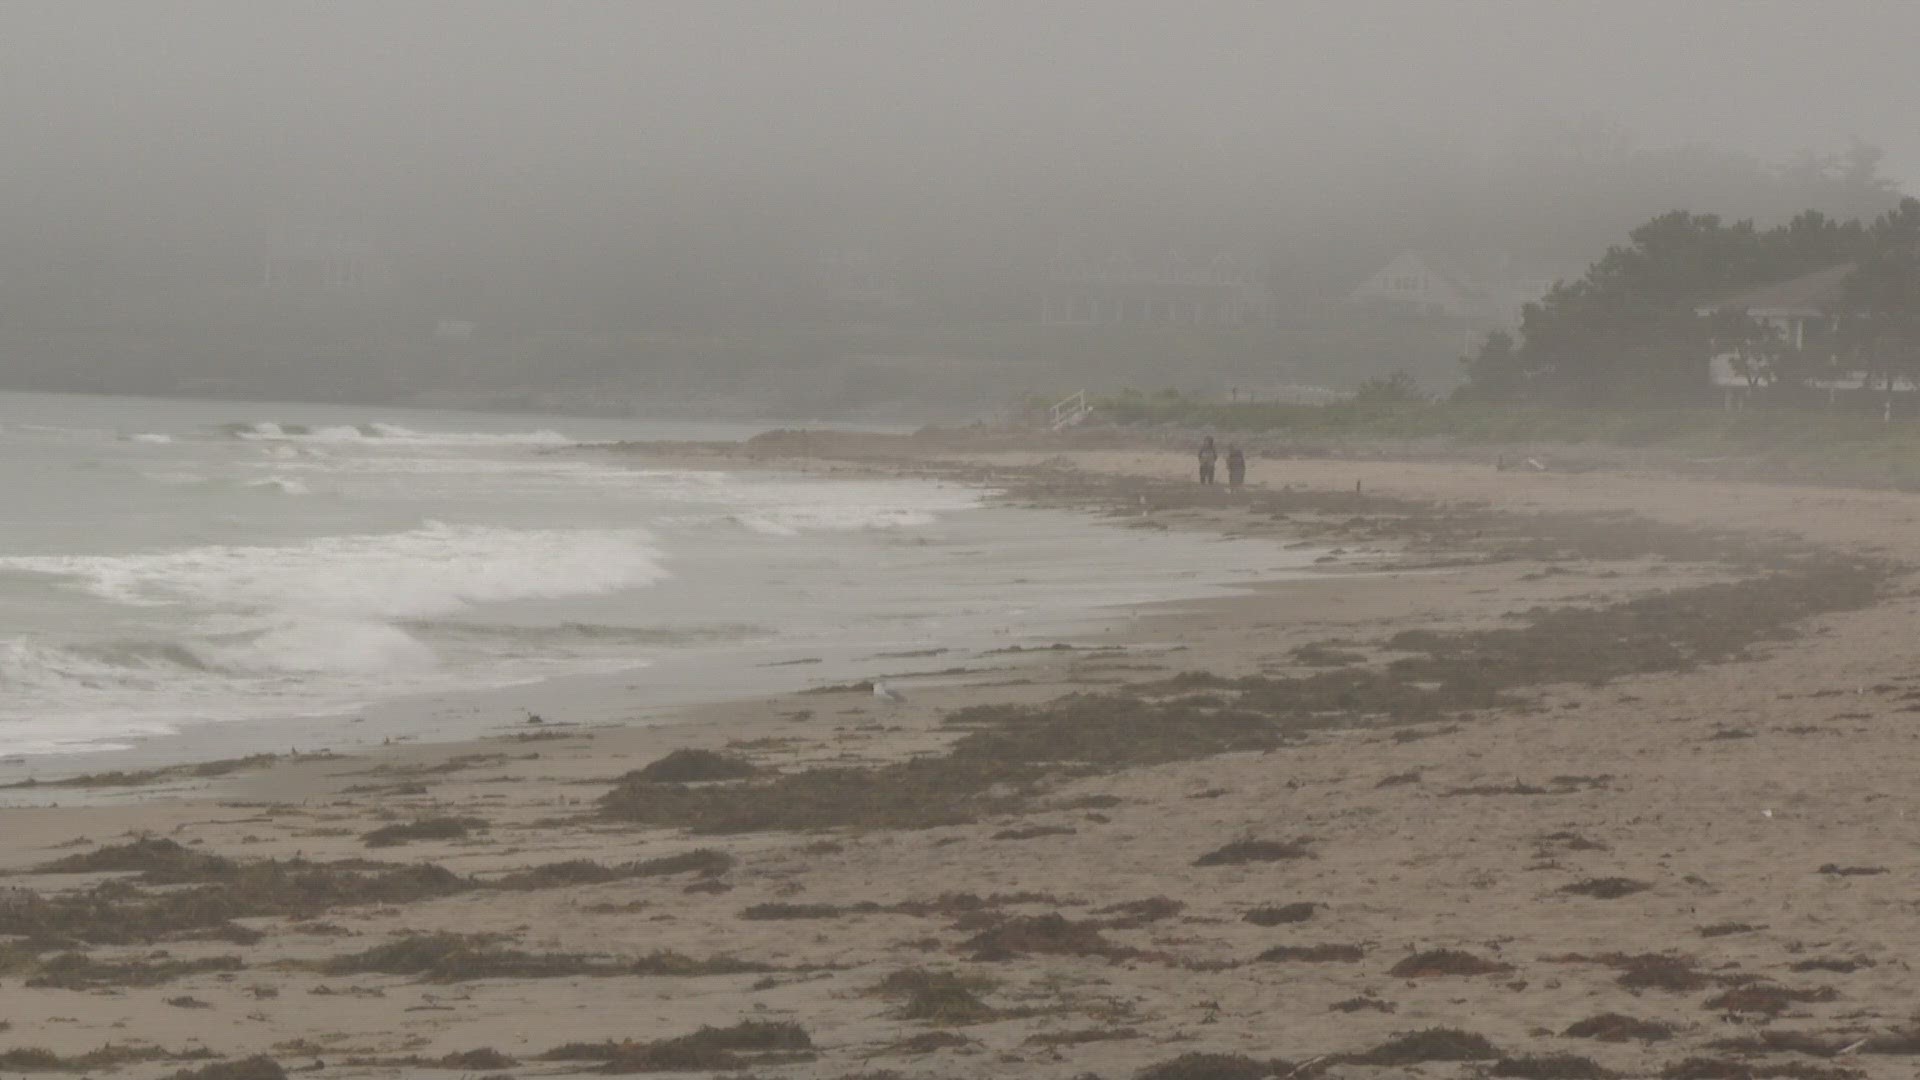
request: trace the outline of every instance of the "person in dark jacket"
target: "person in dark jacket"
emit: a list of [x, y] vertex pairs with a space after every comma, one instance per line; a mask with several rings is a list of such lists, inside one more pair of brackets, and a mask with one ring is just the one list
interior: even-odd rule
[[1218, 453], [1213, 436], [1206, 436], [1203, 441], [1198, 451], [1199, 473], [1199, 482], [1204, 485], [1214, 484], [1215, 472], [1215, 464], [1218, 457]]
[[1236, 445], [1229, 445], [1226, 457], [1227, 475], [1230, 489], [1237, 491], [1244, 483], [1246, 471], [1246, 461], [1243, 451]]

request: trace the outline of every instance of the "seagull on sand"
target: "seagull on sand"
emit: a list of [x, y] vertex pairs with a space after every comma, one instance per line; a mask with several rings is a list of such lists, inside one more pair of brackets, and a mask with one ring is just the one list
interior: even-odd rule
[[875, 680], [873, 684], [873, 694], [876, 700], [891, 705], [904, 704], [907, 700], [905, 696], [881, 680]]

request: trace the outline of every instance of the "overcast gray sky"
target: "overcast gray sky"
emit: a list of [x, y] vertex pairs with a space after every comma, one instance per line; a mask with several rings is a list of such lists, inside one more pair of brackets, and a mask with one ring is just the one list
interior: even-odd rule
[[1283, 205], [1330, 176], [1368, 167], [1405, 169], [1423, 153], [1479, 154], [1512, 138], [1595, 122], [1618, 123], [1647, 143], [1699, 139], [1772, 158], [1844, 148], [1851, 135], [1886, 147], [1889, 171], [1913, 188], [1920, 179], [1920, 81], [1913, 63], [1920, 4], [1901, 2], [1371, 0], [1367, 2], [938, 2], [538, 2], [15, 0], [0, 6], [0, 210], [15, 225], [86, 214], [107, 228], [161, 214], [176, 231], [249, 211], [301, 204], [422, 221], [571, 219], [584, 206], [672, 215], [729, 192], [783, 192], [797, 200], [945, 198], [979, 206], [1073, 197], [1090, 186], [1144, 200], [1232, 198]]

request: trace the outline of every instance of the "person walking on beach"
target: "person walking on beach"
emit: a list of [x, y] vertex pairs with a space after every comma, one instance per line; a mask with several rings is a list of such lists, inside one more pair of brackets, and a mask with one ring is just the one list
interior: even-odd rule
[[1206, 436], [1203, 441], [1198, 452], [1199, 470], [1199, 482], [1204, 485], [1210, 485], [1214, 483], [1215, 471], [1215, 465], [1218, 455], [1213, 436]]
[[1226, 460], [1228, 482], [1231, 490], [1238, 491], [1245, 481], [1246, 467], [1246, 461], [1243, 451], [1235, 444], [1230, 444], [1227, 451]]

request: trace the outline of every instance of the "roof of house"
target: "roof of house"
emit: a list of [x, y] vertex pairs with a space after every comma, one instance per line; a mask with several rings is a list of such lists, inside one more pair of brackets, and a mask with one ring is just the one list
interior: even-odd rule
[[1843, 308], [1845, 283], [1855, 268], [1851, 262], [1822, 269], [1703, 306], [1702, 313], [1733, 310], [1759, 316], [1790, 317], [1811, 317], [1829, 314]]
[[1579, 277], [1580, 269], [1513, 257], [1499, 251], [1468, 251], [1448, 254], [1408, 249], [1401, 252], [1362, 281], [1354, 291], [1354, 296], [1364, 296], [1376, 280], [1415, 269], [1426, 270], [1462, 297], [1485, 301], [1490, 300], [1518, 307], [1520, 302], [1534, 300], [1551, 282]]
[[1471, 261], [1458, 256], [1442, 256], [1429, 252], [1409, 252], [1411, 256], [1419, 261], [1432, 273], [1438, 276], [1464, 298], [1479, 300], [1491, 299], [1491, 283], [1498, 280], [1498, 276], [1482, 267], [1471, 265]]
[[1357, 294], [1366, 293], [1377, 282], [1396, 274], [1415, 272], [1425, 272], [1461, 297], [1484, 298], [1487, 293], [1481, 279], [1463, 269], [1454, 261], [1422, 251], [1403, 250], [1387, 263], [1370, 274], [1354, 289]]

